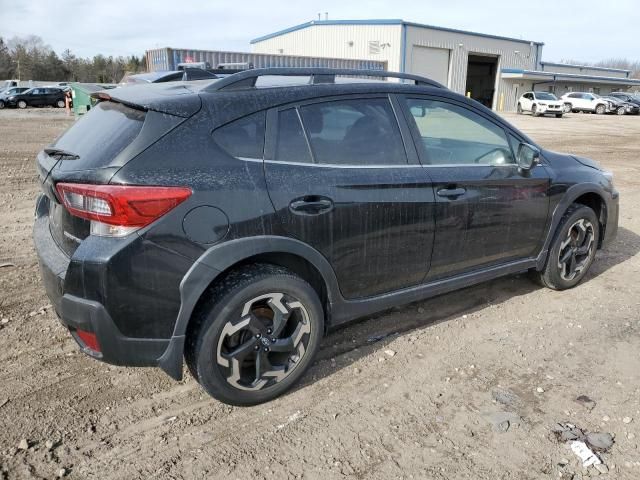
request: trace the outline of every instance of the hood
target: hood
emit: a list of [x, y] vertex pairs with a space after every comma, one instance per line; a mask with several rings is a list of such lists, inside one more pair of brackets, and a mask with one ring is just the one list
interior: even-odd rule
[[604, 171], [604, 170], [600, 164], [596, 161], [585, 157], [576, 156], [574, 155], [570, 155], [571, 157], [581, 164], [586, 166], [600, 171]]

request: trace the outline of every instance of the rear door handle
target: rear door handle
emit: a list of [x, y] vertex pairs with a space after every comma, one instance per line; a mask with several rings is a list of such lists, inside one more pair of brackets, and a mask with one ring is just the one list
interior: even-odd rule
[[441, 197], [451, 198], [455, 198], [463, 195], [467, 192], [465, 188], [444, 188], [446, 189], [441, 189], [437, 191], [437, 195]]
[[312, 195], [296, 199], [291, 202], [289, 206], [290, 209], [293, 213], [305, 215], [315, 215], [330, 212], [333, 208], [333, 201], [326, 197]]

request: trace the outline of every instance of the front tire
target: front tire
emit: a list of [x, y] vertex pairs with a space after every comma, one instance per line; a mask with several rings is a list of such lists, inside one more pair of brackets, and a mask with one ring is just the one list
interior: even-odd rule
[[5, 104], [4, 101], [0, 100], [0, 109], [4, 109], [5, 108]]
[[606, 113], [606, 106], [602, 104], [596, 106], [595, 113], [599, 115], [604, 115], [602, 114]]
[[571, 113], [573, 108], [571, 103], [565, 103], [563, 109], [564, 113]]
[[517, 113], [521, 115], [523, 114], [523, 110], [521, 105], [522, 104], [518, 103], [517, 108]]
[[616, 113], [618, 115], [624, 115], [626, 114], [626, 110], [625, 107], [622, 106], [617, 108]]
[[248, 265], [232, 272], [206, 292], [207, 299], [198, 311], [188, 332], [185, 355], [188, 367], [196, 379], [211, 396], [227, 404], [243, 406], [253, 405], [272, 400], [290, 389], [308, 369], [319, 347], [324, 329], [324, 312], [317, 292], [305, 281], [285, 268], [267, 264]]
[[19, 100], [17, 103], [18, 108], [23, 109], [27, 108], [27, 102], [23, 100]]
[[564, 290], [574, 287], [583, 280], [592, 264], [596, 253], [600, 231], [598, 219], [595, 212], [589, 207], [579, 204], [572, 204], [560, 221], [543, 270], [537, 273], [538, 279], [544, 286], [556, 290]]
[[554, 115], [557, 117], [555, 118], [562, 118], [563, 116], [563, 114], [561, 113], [559, 114]]
[[536, 117], [538, 116], [537, 109], [537, 105], [534, 104], [532, 107], [532, 114], [535, 118]]

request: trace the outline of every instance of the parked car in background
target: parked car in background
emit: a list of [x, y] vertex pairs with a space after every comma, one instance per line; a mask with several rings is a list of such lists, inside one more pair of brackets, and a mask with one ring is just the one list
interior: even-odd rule
[[198, 68], [185, 68], [175, 71], [164, 71], [125, 75], [120, 82], [121, 86], [136, 84], [155, 83], [160, 83], [178, 81], [190, 81], [208, 79], [215, 79], [219, 78], [217, 75], [206, 70]]
[[563, 104], [554, 94], [547, 92], [531, 91], [523, 94], [518, 101], [517, 109], [518, 113], [531, 112], [533, 116], [554, 114], [557, 118], [563, 117]]
[[1, 93], [9, 89], [10, 88], [19, 86], [18, 85], [18, 81], [16, 80], [5, 80], [0, 86], [0, 93]]
[[[598, 250], [616, 238], [619, 201], [611, 173], [587, 158], [545, 150], [495, 112], [424, 77], [376, 70], [292, 69], [269, 68], [244, 71], [221, 79], [168, 85], [140, 85], [97, 92], [98, 104], [36, 157], [42, 191], [36, 203], [34, 238], [45, 288], [57, 314], [84, 353], [106, 362], [121, 365], [160, 367], [175, 379], [182, 378], [184, 360], [202, 388], [221, 401], [239, 406], [266, 402], [289, 390], [311, 365], [325, 331], [361, 317], [505, 275], [528, 271], [551, 290], [571, 289], [585, 278]], [[380, 76], [404, 79], [407, 83], [374, 80]]]
[[624, 115], [628, 114], [633, 115], [637, 115], [640, 111], [640, 107], [636, 104], [623, 100], [614, 96], [607, 95], [600, 97], [611, 103], [609, 111], [618, 115]]
[[564, 112], [586, 112], [600, 114], [605, 114], [613, 107], [612, 103], [602, 98], [598, 95], [593, 93], [575, 92], [568, 92], [560, 98], [564, 105]]
[[6, 104], [6, 99], [10, 96], [16, 95], [24, 92], [30, 89], [27, 87], [12, 87], [0, 92], [0, 109], [5, 108]]
[[636, 105], [640, 108], [640, 95], [624, 92], [613, 92], [607, 96], [618, 98], [626, 102]]
[[29, 106], [35, 107], [52, 106], [60, 108], [65, 108], [65, 94], [63, 90], [59, 88], [47, 87], [37, 87], [15, 95], [12, 95], [6, 98], [5, 102], [7, 106], [16, 107], [23, 109]]

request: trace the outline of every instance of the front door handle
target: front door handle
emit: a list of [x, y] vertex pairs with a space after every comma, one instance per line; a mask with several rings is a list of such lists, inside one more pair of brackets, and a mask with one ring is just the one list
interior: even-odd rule
[[316, 215], [324, 213], [327, 213], [333, 209], [333, 202], [330, 198], [314, 195], [299, 198], [292, 201], [289, 206], [290, 209], [293, 213], [305, 215]]
[[441, 189], [437, 191], [437, 195], [441, 197], [452, 198], [456, 198], [461, 196], [465, 194], [467, 189], [463, 188], [444, 188], [446, 189]]

